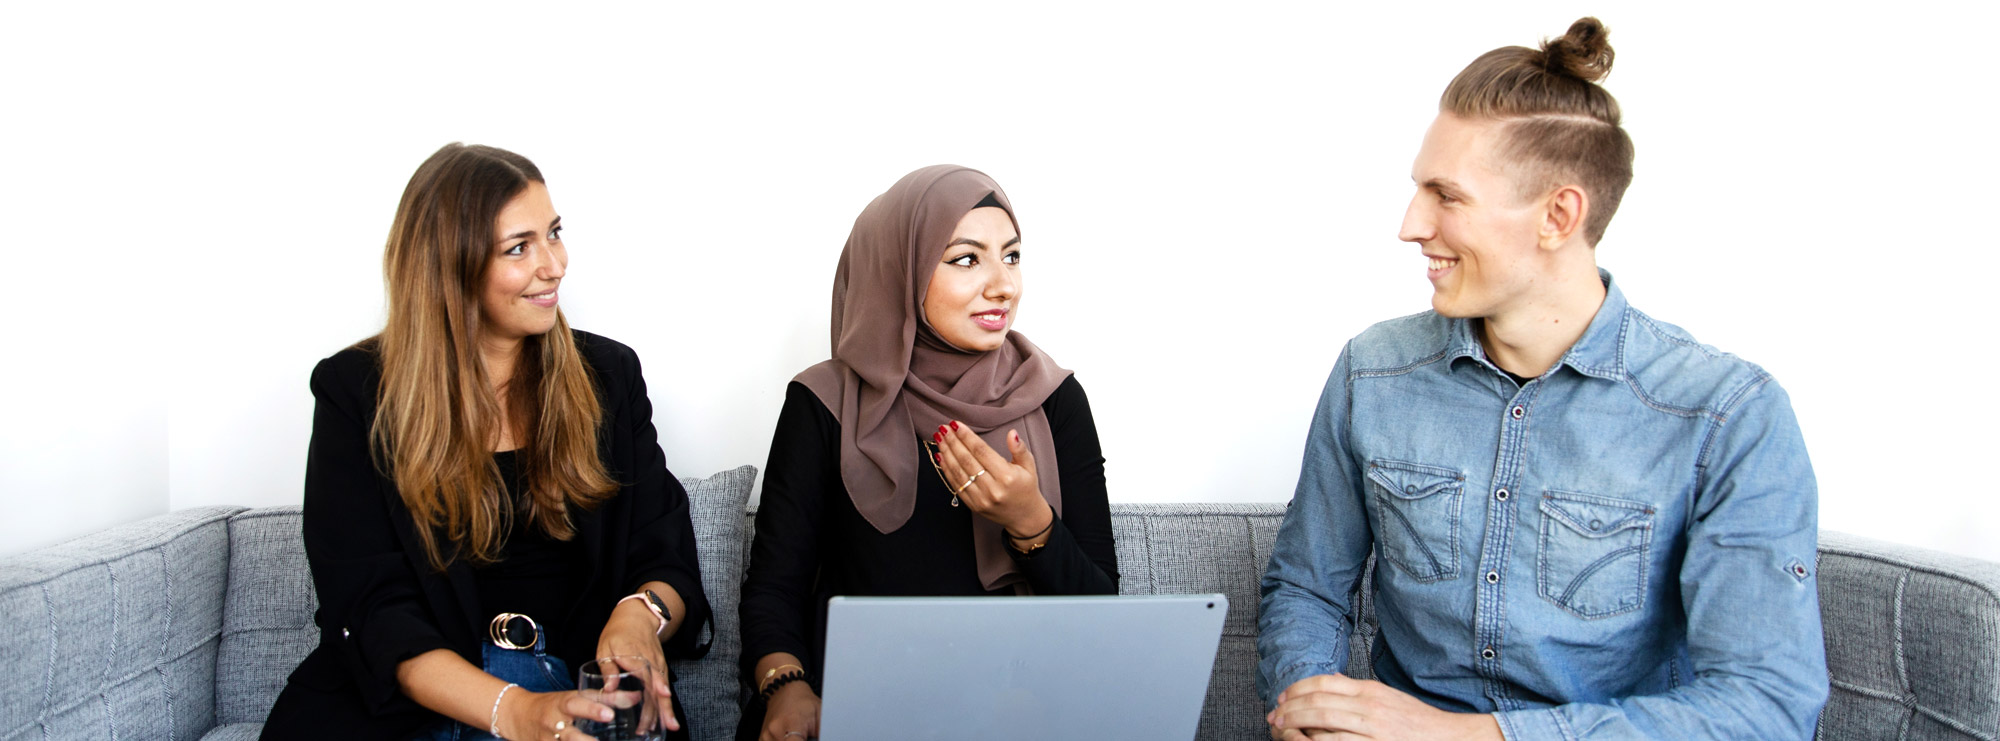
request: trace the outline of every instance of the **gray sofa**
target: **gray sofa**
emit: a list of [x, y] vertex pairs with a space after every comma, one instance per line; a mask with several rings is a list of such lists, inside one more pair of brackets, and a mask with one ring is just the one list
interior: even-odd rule
[[[177, 511], [0, 562], [0, 739], [253, 739], [291, 667], [315, 644], [312, 589], [299, 538], [298, 507], [210, 507]], [[1821, 739], [2000, 739], [2000, 565], [1830, 532], [1823, 533], [1818, 567], [1833, 692], [1820, 724]], [[1277, 504], [1145, 504], [1112, 508], [1125, 594], [1221, 592], [1231, 599], [1198, 735], [1202, 739], [1266, 738], [1254, 689], [1257, 583], [1285, 506]], [[707, 589], [718, 617], [715, 647], [706, 659], [676, 664], [680, 690], [700, 740], [727, 739], [736, 719], [736, 598], [751, 531], [745, 505], [756, 471], [745, 467], [683, 482], [690, 491]], [[1353, 668], [1364, 669], [1373, 619], [1365, 604]]]

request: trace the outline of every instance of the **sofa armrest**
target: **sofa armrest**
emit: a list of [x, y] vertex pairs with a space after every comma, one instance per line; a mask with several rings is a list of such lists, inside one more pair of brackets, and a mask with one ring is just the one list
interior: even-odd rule
[[228, 518], [241, 507], [205, 507], [169, 513], [0, 560], [0, 667], [0, 739], [62, 737], [194, 739], [213, 724], [215, 661], [230, 554]]
[[2000, 738], [2000, 564], [1826, 530], [1820, 535], [1818, 579], [1832, 694], [1820, 719], [1819, 738]]

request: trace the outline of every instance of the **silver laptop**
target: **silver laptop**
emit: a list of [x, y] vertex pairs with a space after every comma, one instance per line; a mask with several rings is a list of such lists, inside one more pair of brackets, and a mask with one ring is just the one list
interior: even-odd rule
[[1196, 732], [1228, 602], [1221, 594], [1178, 596], [880, 598], [839, 596], [830, 600], [819, 740], [826, 741], [878, 741], [884, 739], [1123, 739], [1192, 739]]

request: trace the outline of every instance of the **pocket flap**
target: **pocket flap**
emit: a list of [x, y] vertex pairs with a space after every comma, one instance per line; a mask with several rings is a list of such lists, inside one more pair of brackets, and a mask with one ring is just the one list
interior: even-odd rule
[[1421, 499], [1441, 491], [1462, 486], [1464, 475], [1450, 469], [1398, 461], [1379, 460], [1370, 462], [1367, 477], [1394, 496], [1405, 499]]
[[1601, 538], [1629, 529], [1650, 527], [1654, 508], [1647, 503], [1565, 492], [1547, 491], [1542, 498], [1538, 507], [1545, 515], [1563, 523], [1580, 535], [1589, 538]]

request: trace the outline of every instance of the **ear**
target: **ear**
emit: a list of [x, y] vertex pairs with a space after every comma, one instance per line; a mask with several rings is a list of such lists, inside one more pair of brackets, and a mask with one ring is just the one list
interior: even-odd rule
[[1571, 239], [1580, 236], [1589, 213], [1590, 202], [1588, 196], [1581, 187], [1573, 184], [1567, 184], [1558, 187], [1546, 197], [1544, 218], [1539, 233], [1538, 245], [1541, 249], [1552, 250], [1567, 244]]

